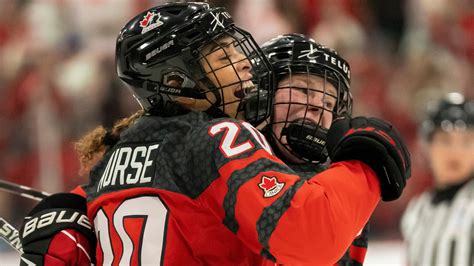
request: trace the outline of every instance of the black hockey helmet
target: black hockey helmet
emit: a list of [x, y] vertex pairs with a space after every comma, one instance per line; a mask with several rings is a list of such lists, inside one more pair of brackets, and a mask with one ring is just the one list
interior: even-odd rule
[[456, 130], [463, 130], [474, 127], [474, 100], [467, 100], [461, 93], [455, 92], [447, 93], [440, 101], [428, 103], [428, 111], [425, 119], [421, 125], [421, 131], [422, 135], [426, 140], [431, 141], [435, 130], [442, 130], [448, 132]]
[[[261, 46], [272, 66], [276, 80], [274, 88], [275, 92], [281, 89], [303, 89], [321, 93], [324, 97], [333, 98], [335, 104], [331, 109], [324, 106], [317, 106], [310, 104], [308, 93], [305, 105], [306, 114], [310, 109], [317, 109], [323, 112], [331, 112], [333, 119], [343, 114], [352, 114], [352, 97], [350, 91], [350, 65], [332, 49], [328, 48], [301, 34], [286, 34], [274, 38]], [[286, 120], [277, 122], [273, 114], [270, 123], [266, 128], [280, 144], [297, 157], [305, 161], [314, 161], [323, 162], [327, 161], [328, 153], [325, 147], [326, 141], [326, 135], [328, 128], [324, 128], [321, 123], [321, 118], [317, 121], [312, 121], [306, 117], [293, 121]], [[297, 84], [292, 84], [292, 77], [296, 74], [320, 76], [324, 81], [323, 88], [299, 88]], [[285, 87], [279, 87], [277, 83], [288, 77], [291, 82]], [[275, 134], [275, 124], [282, 124], [282, 131], [279, 138]], [[326, 90], [328, 82], [334, 86], [337, 92], [331, 94]], [[287, 103], [289, 112], [292, 105], [301, 105], [301, 103], [291, 101]], [[278, 103], [274, 103], [273, 109]]]
[[[165, 115], [175, 115], [186, 111], [175, 103], [175, 96], [209, 100], [206, 95], [211, 92], [216, 100], [207, 111], [216, 116], [225, 116], [225, 106], [230, 103], [223, 99], [223, 89], [228, 86], [240, 84], [246, 93], [239, 96], [239, 110], [243, 110], [249, 94], [259, 98], [261, 94], [265, 94], [265, 101], [259, 100], [260, 107], [254, 117], [247, 117], [250, 123], [255, 124], [268, 117], [270, 113], [270, 101], [267, 94], [273, 79], [270, 65], [250, 34], [234, 25], [232, 18], [224, 8], [210, 6], [206, 3], [196, 2], [180, 2], [176, 3], [168, 3], [151, 8], [143, 12], [132, 19], [123, 27], [117, 39], [116, 50], [116, 62], [118, 75], [130, 88], [134, 96], [146, 112], [155, 112]], [[215, 72], [227, 66], [231, 66], [239, 80], [232, 84], [221, 84]], [[228, 63], [218, 69], [213, 69], [205, 57], [219, 49], [223, 49], [224, 59]], [[249, 82], [238, 77], [235, 65], [243, 61], [247, 61], [252, 69], [253, 83]], [[232, 62], [228, 54], [224, 49], [230, 45], [246, 57], [238, 62]], [[256, 61], [261, 62], [259, 69], [263, 72], [257, 73], [253, 65]], [[177, 81], [180, 86], [169, 86], [169, 80]], [[213, 46], [208, 53], [204, 55], [203, 48]], [[231, 39], [226, 44], [220, 43], [221, 38]], [[203, 66], [207, 62], [210, 71]], [[214, 82], [210, 81], [209, 76], [213, 76]]]

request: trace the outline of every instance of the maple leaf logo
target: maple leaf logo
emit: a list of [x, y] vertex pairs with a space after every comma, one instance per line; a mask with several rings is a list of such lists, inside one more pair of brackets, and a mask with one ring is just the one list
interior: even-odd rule
[[266, 190], [270, 190], [271, 189], [275, 186], [277, 182], [275, 177], [271, 178], [269, 178], [265, 176], [263, 176], [261, 183], [259, 185], [262, 189]]
[[282, 182], [278, 182], [277, 178], [275, 177], [262, 176], [261, 182], [257, 185], [264, 191], [264, 197], [270, 197], [274, 196], [280, 192], [285, 185], [286, 184]]
[[154, 29], [162, 25], [163, 23], [164, 22], [160, 20], [161, 16], [161, 14], [160, 13], [148, 12], [147, 13], [139, 23], [139, 24], [142, 29], [142, 34]]
[[141, 27], [145, 27], [149, 24], [151, 20], [155, 15], [156, 14], [152, 12], [148, 12], [146, 16], [144, 16], [144, 19], [140, 21], [140, 25]]

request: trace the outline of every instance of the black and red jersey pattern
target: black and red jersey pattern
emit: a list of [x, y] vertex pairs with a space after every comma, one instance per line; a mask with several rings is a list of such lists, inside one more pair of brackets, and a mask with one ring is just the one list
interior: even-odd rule
[[361, 232], [354, 240], [351, 245], [342, 258], [338, 261], [337, 266], [363, 266], [367, 252], [368, 246], [368, 236], [370, 227], [368, 222]]
[[[368, 222], [361, 231], [359, 235], [354, 239], [350, 246], [344, 254], [342, 258], [334, 265], [338, 266], [363, 266], [367, 252], [368, 246], [368, 241], [370, 226]], [[307, 179], [312, 177], [328, 168], [325, 164], [298, 164], [296, 165], [289, 165], [292, 169], [296, 171], [303, 179]]]
[[98, 239], [96, 253], [98, 265], [145, 265], [149, 263], [156, 265], [252, 265], [297, 264], [332, 265], [342, 256], [354, 237], [367, 221], [380, 197], [379, 183], [373, 171], [366, 165], [357, 161], [339, 162], [314, 177], [316, 171], [296, 171], [284, 164], [272, 154], [268, 144], [263, 136], [249, 124], [226, 118], [212, 120], [206, 113], [190, 113], [179, 117], [144, 116], [123, 132], [119, 142], [108, 150], [102, 159], [90, 173], [90, 183], [85, 187], [88, 203], [88, 214], [94, 225]]

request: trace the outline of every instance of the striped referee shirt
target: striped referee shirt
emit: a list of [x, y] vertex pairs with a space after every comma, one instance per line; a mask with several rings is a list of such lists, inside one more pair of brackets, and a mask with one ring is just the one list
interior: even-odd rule
[[474, 264], [474, 179], [471, 179], [460, 187], [454, 189], [449, 192], [450, 195], [442, 197], [438, 194], [433, 192], [426, 192], [410, 202], [401, 220], [401, 231], [405, 242], [407, 246], [407, 264], [411, 266], [448, 265], [462, 266], [460, 265], [473, 266]]

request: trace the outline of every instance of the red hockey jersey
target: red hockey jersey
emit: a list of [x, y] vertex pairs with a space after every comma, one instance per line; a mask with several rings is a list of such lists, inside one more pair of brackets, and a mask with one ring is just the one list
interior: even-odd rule
[[191, 113], [178, 117], [143, 116], [121, 135], [121, 140], [106, 153], [90, 174], [90, 182], [85, 188], [88, 201], [88, 213], [94, 225], [98, 240], [96, 252], [98, 265], [273, 265], [331, 265], [339, 260], [369, 218], [380, 198], [379, 183], [373, 171], [363, 163], [356, 161], [339, 162], [331, 165], [329, 169], [309, 179], [303, 178], [273, 155], [264, 137], [249, 124], [230, 119], [211, 120], [205, 113]]

